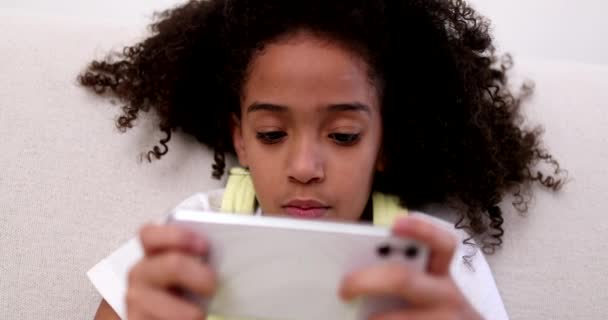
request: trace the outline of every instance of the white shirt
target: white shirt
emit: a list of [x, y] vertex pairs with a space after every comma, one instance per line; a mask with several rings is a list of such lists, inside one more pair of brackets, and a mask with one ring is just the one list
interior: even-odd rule
[[[433, 222], [453, 232], [460, 240], [450, 268], [451, 275], [462, 292], [486, 320], [509, 320], [490, 269], [482, 252], [477, 247], [461, 244], [468, 236], [465, 231], [456, 228], [447, 222], [421, 213], [412, 213], [424, 216]], [[126, 319], [126, 306], [125, 299], [127, 288], [127, 276], [131, 267], [143, 257], [143, 250], [138, 238], [134, 237], [93, 267], [87, 273], [90, 280], [107, 302], [122, 319]], [[211, 211], [220, 211], [221, 203], [224, 190], [220, 189], [204, 193], [197, 193], [186, 199], [178, 205], [175, 209], [187, 209]], [[474, 255], [469, 265], [465, 264], [462, 256]], [[258, 209], [256, 215], [261, 214]]]

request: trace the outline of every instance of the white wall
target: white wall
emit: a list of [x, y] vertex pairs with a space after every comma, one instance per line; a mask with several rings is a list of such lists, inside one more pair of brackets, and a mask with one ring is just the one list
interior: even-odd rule
[[143, 24], [149, 21], [154, 11], [165, 9], [185, 1], [179, 0], [0, 0], [0, 9], [25, 10], [37, 13], [74, 16], [90, 19], [94, 19], [111, 22], [115, 22], [123, 25], [129, 23], [134, 23]]
[[[481, 12], [493, 20], [494, 32], [500, 51], [512, 52], [516, 57], [573, 60], [590, 63], [608, 64], [608, 19], [603, 18], [608, 12], [608, 1], [601, 0], [470, 0]], [[0, 9], [7, 8], [83, 17], [89, 19], [98, 19], [119, 24], [135, 23], [143, 25], [148, 21], [153, 12], [182, 2], [184, 0], [0, 0]]]
[[509, 51], [520, 57], [575, 60], [584, 62], [608, 64], [608, 20], [606, 16], [608, 12], [608, 0], [581, 0], [577, 1], [567, 0], [469, 0], [481, 12], [493, 20], [495, 38], [500, 46], [501, 51]]

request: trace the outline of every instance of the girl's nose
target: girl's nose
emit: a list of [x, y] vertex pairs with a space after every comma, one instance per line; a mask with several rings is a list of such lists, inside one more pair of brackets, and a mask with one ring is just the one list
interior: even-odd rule
[[297, 139], [300, 141], [295, 141], [290, 151], [291, 155], [288, 159], [287, 168], [289, 181], [305, 184], [322, 182], [325, 178], [324, 161], [323, 162], [324, 156], [321, 145], [311, 139]]

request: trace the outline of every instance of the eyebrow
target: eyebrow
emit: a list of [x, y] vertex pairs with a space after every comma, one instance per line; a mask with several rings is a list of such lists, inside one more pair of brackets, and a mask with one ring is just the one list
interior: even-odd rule
[[[364, 112], [371, 115], [371, 108], [365, 104], [357, 102], [351, 103], [345, 103], [328, 105], [326, 109], [327, 111], [332, 113], [349, 111], [360, 112]], [[287, 106], [265, 103], [259, 103], [255, 102], [247, 108], [247, 113], [259, 111], [266, 111], [279, 113], [283, 113], [289, 111]]]

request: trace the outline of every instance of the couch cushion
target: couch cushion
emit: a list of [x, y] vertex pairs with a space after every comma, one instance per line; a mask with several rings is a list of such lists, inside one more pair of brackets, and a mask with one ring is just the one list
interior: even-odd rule
[[505, 228], [504, 248], [488, 258], [511, 319], [601, 319], [608, 313], [608, 291], [608, 274], [605, 270], [608, 266], [608, 217], [605, 213], [608, 207], [608, 108], [608, 65], [590, 65], [552, 61], [522, 61], [516, 65], [516, 78], [526, 77], [534, 80], [536, 87], [535, 94], [524, 110], [531, 123], [542, 124], [545, 129], [544, 139], [545, 144], [563, 168], [569, 172], [569, 181], [558, 194], [536, 189], [528, 214], [522, 217], [506, 201], [502, 207], [509, 210]]
[[221, 183], [211, 179], [211, 154], [192, 139], [176, 135], [169, 145], [171, 152], [162, 160], [151, 164], [138, 162], [139, 153], [148, 150], [162, 136], [151, 121], [141, 121], [141, 125], [125, 134], [119, 133], [113, 122], [119, 111], [118, 107], [83, 90], [76, 84], [76, 76], [93, 57], [101, 58], [109, 50], [136, 40], [143, 29], [127, 29], [121, 26], [96, 25], [82, 20], [36, 16], [0, 16], [0, 133], [2, 137], [0, 159], [0, 253], [0, 319], [86, 319], [92, 317], [99, 303], [99, 296], [86, 277], [86, 271], [133, 235], [142, 223], [162, 216], [165, 211], [192, 193], [220, 187]]

